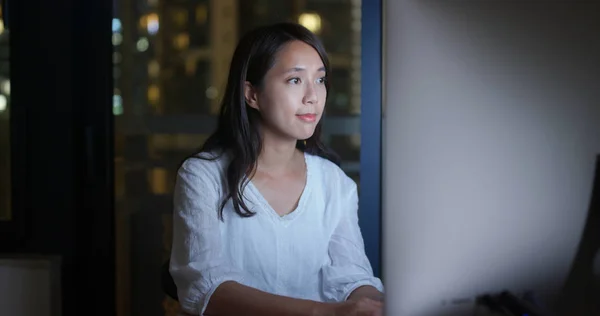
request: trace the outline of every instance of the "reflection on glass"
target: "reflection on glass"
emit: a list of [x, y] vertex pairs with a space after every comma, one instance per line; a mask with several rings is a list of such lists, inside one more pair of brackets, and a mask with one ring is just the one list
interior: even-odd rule
[[0, 221], [6, 221], [11, 219], [11, 178], [10, 155], [10, 82], [9, 59], [9, 30], [5, 29], [1, 9], [0, 10]]
[[324, 134], [325, 141], [339, 153], [343, 160], [342, 167], [355, 181], [359, 181], [360, 124], [360, 31], [361, 1], [355, 0], [117, 0], [112, 27], [114, 89], [113, 96], [113, 112], [116, 121], [115, 142], [115, 166], [117, 263], [117, 293], [118, 315], [176, 315], [179, 305], [163, 293], [158, 275], [160, 267], [170, 254], [171, 234], [172, 190], [178, 165], [187, 156], [199, 148], [216, 125], [215, 116], [219, 108], [219, 101], [226, 82], [230, 60], [238, 40], [242, 34], [258, 26], [284, 21], [297, 21], [313, 31], [322, 39], [330, 55], [332, 70], [330, 77], [332, 88], [329, 94]]

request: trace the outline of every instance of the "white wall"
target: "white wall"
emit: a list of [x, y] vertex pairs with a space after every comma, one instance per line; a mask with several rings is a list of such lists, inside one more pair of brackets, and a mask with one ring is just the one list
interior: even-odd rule
[[564, 281], [579, 241], [589, 204], [595, 156], [600, 150], [600, 7], [597, 1], [465, 1], [389, 0], [385, 3], [384, 39], [384, 185], [383, 189], [384, 279], [386, 283], [388, 315], [403, 316], [440, 315], [441, 311], [461, 307], [442, 306], [441, 301], [462, 298], [471, 299], [479, 293], [510, 289], [516, 292], [533, 289], [551, 296]]

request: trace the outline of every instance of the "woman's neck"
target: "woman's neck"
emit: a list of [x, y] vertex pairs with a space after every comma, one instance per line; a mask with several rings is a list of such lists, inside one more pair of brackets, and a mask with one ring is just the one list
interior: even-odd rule
[[259, 155], [257, 163], [257, 169], [261, 171], [265, 171], [269, 173], [278, 173], [287, 171], [296, 164], [301, 153], [300, 151], [296, 149], [296, 140], [279, 140], [269, 137], [264, 137], [261, 152]]

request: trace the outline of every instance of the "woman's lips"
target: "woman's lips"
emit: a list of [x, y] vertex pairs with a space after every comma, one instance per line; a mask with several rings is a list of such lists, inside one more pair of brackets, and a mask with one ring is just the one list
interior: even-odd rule
[[297, 115], [297, 117], [303, 121], [308, 122], [315, 122], [317, 117], [317, 115], [315, 114], [303, 114], [301, 115]]

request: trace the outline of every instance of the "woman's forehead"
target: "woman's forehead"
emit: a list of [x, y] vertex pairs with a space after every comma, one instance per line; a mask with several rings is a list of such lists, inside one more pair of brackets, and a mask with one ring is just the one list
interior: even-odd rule
[[277, 54], [275, 61], [274, 68], [278, 69], [278, 72], [314, 72], [325, 71], [325, 66], [318, 52], [312, 46], [300, 41], [293, 41], [282, 48]]

